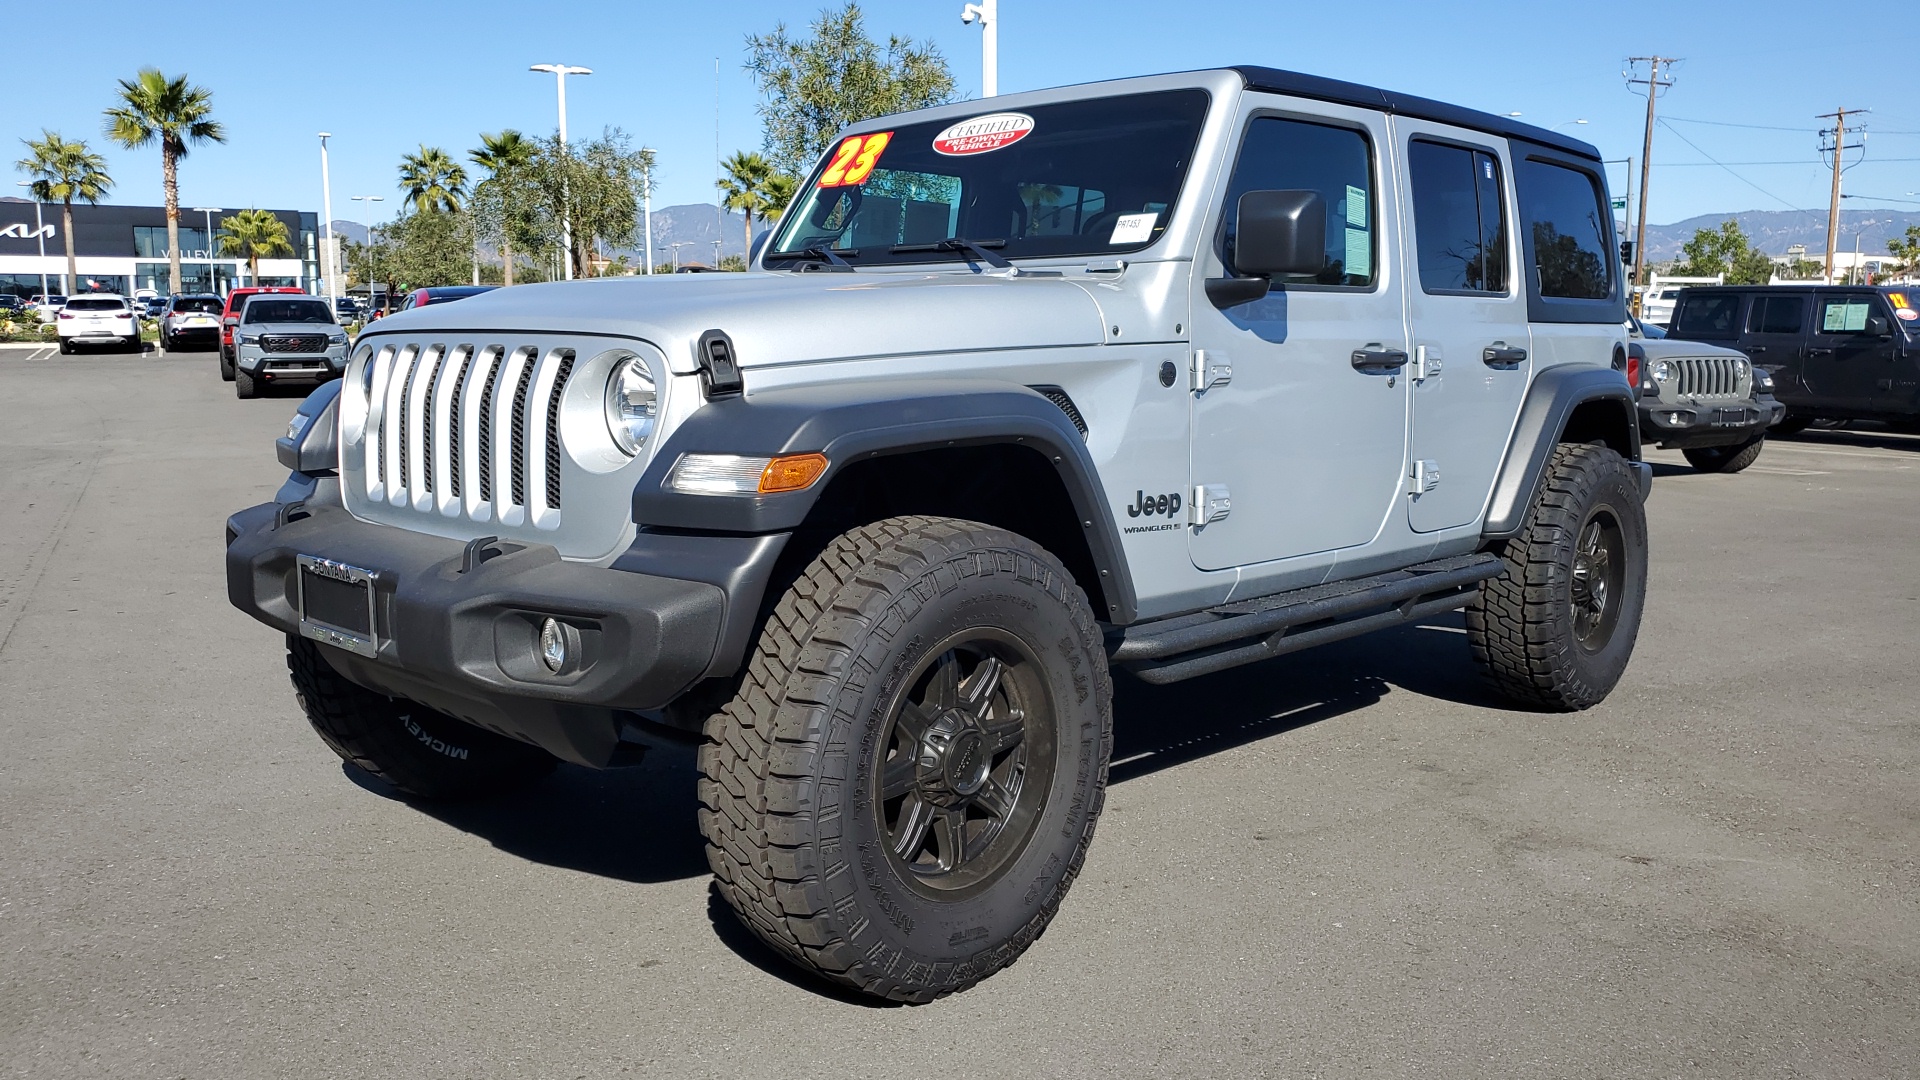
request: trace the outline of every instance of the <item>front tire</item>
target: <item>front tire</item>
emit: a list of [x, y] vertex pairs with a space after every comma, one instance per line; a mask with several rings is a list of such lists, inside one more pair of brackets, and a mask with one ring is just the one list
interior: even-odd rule
[[244, 371], [237, 371], [233, 377], [236, 395], [240, 399], [252, 399], [258, 397], [258, 388], [253, 375]]
[[221, 376], [224, 381], [236, 381], [237, 375], [237, 366], [223, 347], [218, 349], [218, 363]]
[[1644, 511], [1637, 480], [1624, 458], [1606, 447], [1567, 443], [1557, 446], [1520, 534], [1504, 545], [1505, 571], [1483, 583], [1465, 614], [1470, 646], [1499, 694], [1520, 705], [1558, 711], [1584, 710], [1603, 700], [1616, 685], [1630, 659], [1644, 605], [1648, 544]]
[[1765, 439], [1763, 433], [1744, 443], [1725, 446], [1690, 448], [1681, 451], [1689, 463], [1698, 471], [1713, 473], [1737, 473], [1752, 464], [1760, 455]]
[[1101, 637], [1086, 596], [1054, 557], [1021, 536], [973, 522], [903, 516], [855, 529], [834, 540], [782, 597], [766, 623], [738, 694], [708, 722], [699, 760], [700, 822], [719, 891], [749, 928], [785, 956], [829, 979], [878, 997], [918, 1004], [964, 989], [1014, 962], [1052, 920], [1084, 858], [1102, 805], [1111, 740], [1111, 684]]
[[299, 703], [321, 739], [344, 760], [406, 794], [429, 800], [455, 800], [481, 798], [508, 793], [547, 775], [557, 761], [541, 749], [481, 729], [409, 701], [386, 697], [346, 680], [328, 664], [313, 641], [289, 635], [287, 664]]

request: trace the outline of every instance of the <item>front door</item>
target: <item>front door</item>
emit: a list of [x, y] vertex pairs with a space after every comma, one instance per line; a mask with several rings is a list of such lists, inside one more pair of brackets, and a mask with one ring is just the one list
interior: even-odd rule
[[1768, 289], [1753, 296], [1746, 318], [1746, 329], [1737, 346], [1755, 366], [1767, 370], [1775, 378], [1776, 396], [1785, 403], [1796, 404], [1804, 400], [1806, 392], [1801, 382], [1807, 344], [1807, 313], [1811, 292]]
[[1871, 412], [1880, 390], [1878, 383], [1888, 376], [1882, 356], [1890, 347], [1886, 337], [1868, 333], [1868, 320], [1877, 317], [1891, 324], [1888, 311], [1877, 294], [1865, 291], [1821, 293], [1815, 301], [1802, 377], [1813, 406], [1848, 412]]
[[[1397, 217], [1384, 116], [1363, 110], [1249, 93], [1243, 116], [1243, 137], [1226, 192], [1217, 206], [1213, 250], [1199, 253], [1192, 301], [1194, 364], [1192, 473], [1201, 514], [1220, 497], [1231, 499], [1228, 515], [1189, 530], [1192, 560], [1200, 569], [1220, 569], [1367, 544], [1379, 533], [1400, 496], [1405, 457], [1407, 341], [1396, 247]], [[1267, 298], [1220, 309], [1207, 298], [1203, 279], [1231, 266], [1232, 220], [1241, 195], [1249, 190], [1314, 190], [1323, 198], [1327, 216], [1325, 264], [1319, 273], [1275, 281]]]
[[1409, 522], [1418, 533], [1475, 523], [1490, 493], [1531, 374], [1526, 299], [1519, 285], [1510, 164], [1504, 142], [1436, 124], [1396, 119], [1395, 126], [1406, 150], [1403, 205], [1410, 208], [1412, 221], [1403, 241], [1411, 274], [1407, 289], [1413, 344]]

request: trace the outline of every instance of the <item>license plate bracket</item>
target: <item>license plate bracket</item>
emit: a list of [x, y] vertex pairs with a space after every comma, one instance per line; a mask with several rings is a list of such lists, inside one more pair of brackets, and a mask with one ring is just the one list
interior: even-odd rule
[[379, 645], [376, 612], [376, 572], [331, 560], [303, 554], [296, 556], [298, 589], [299, 631], [302, 636], [366, 657], [377, 657]]

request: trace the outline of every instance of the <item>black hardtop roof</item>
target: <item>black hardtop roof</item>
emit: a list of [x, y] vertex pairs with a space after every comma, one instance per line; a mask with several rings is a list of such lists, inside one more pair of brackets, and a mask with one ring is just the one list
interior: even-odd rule
[[1797, 290], [1858, 291], [1863, 290], [1912, 292], [1920, 291], [1920, 287], [1903, 284], [1890, 284], [1829, 285], [1815, 282], [1800, 283], [1791, 282], [1776, 284], [1686, 285], [1682, 291], [1719, 292], [1744, 292]]
[[1249, 88], [1361, 107], [1478, 130], [1500, 136], [1526, 140], [1599, 162], [1599, 151], [1589, 143], [1505, 117], [1433, 100], [1334, 79], [1278, 69], [1254, 66], [1233, 67], [1246, 81]]

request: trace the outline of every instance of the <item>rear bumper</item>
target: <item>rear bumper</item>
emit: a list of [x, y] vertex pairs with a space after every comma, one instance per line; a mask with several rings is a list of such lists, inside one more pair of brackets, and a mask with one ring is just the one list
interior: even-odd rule
[[[480, 726], [542, 746], [564, 758], [591, 765], [606, 764], [618, 739], [619, 712], [655, 708], [669, 702], [706, 672], [716, 653], [726, 612], [726, 595], [717, 585], [564, 562], [551, 546], [496, 542], [497, 555], [462, 571], [466, 544], [360, 521], [339, 508], [315, 508], [309, 515], [277, 525], [277, 504], [265, 504], [237, 513], [226, 523], [229, 600], [242, 611], [286, 634], [301, 634], [296, 556], [317, 556], [373, 572], [376, 651], [370, 658], [322, 643], [321, 652], [349, 680], [381, 693], [413, 700]], [[568, 626], [576, 657], [557, 675], [538, 658], [539, 627], [550, 616]]]
[[1681, 449], [1740, 444], [1762, 434], [1785, 415], [1785, 407], [1769, 395], [1752, 399], [1714, 402], [1706, 405], [1672, 404], [1649, 398], [1637, 403], [1642, 440], [1669, 449]]

